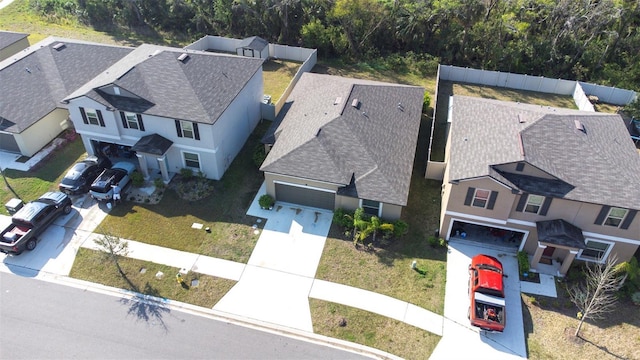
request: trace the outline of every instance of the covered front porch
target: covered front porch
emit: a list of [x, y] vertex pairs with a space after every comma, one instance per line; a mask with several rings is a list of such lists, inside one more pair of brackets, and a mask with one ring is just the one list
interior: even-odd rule
[[155, 176], [149, 166], [149, 162], [156, 162], [160, 177], [165, 184], [169, 183], [174, 174], [169, 174], [167, 163], [167, 158], [166, 154], [173, 144], [171, 140], [165, 138], [157, 134], [150, 134], [139, 139], [131, 149], [135, 154], [138, 160], [139, 168], [145, 180], [151, 180]]
[[537, 247], [535, 253], [530, 258], [530, 264], [532, 271], [559, 276], [565, 276], [569, 269], [573, 261], [578, 254], [580, 250], [585, 248], [585, 240], [581, 229], [570, 223], [562, 219], [556, 219], [556, 220], [540, 221], [536, 223], [538, 238]]

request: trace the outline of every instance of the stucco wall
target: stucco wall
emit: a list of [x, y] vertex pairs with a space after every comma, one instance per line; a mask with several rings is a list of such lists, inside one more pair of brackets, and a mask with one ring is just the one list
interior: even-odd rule
[[58, 108], [53, 111], [20, 133], [14, 136], [19, 147], [22, 155], [31, 157], [44, 147], [70, 125], [67, 120], [70, 113], [65, 109]]

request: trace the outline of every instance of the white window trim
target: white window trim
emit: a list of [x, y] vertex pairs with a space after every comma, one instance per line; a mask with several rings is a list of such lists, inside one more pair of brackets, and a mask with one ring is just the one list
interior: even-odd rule
[[[382, 217], [383, 203], [383, 202], [378, 201], [379, 205], [378, 214], [376, 215], [380, 218]], [[359, 199], [359, 207], [362, 208], [363, 208], [363, 199]], [[372, 199], [371, 201], [373, 201]]]
[[[471, 204], [472, 207], [477, 208], [486, 209], [491, 197], [492, 190], [476, 188], [473, 195], [472, 199]], [[476, 194], [477, 196], [478, 191], [484, 191], [488, 192], [488, 195], [485, 201], [485, 202], [484, 206], [478, 206], [474, 204], [476, 199]]]
[[[180, 122], [180, 129], [183, 137], [185, 138], [194, 139], [195, 141], [195, 133], [194, 126], [193, 122], [184, 120], [179, 120]], [[185, 133], [185, 124], [187, 124], [192, 129], [188, 130], [190, 132], [191, 136], [187, 136]]]
[[[83, 110], [85, 111], [85, 115], [87, 119], [88, 125], [93, 125], [100, 126], [100, 123], [97, 111], [96, 109], [86, 108]], [[92, 123], [91, 120], [90, 114], [91, 112], [94, 116], [95, 114], [95, 123]]]
[[[136, 113], [129, 112], [125, 112], [125, 119], [127, 123], [127, 125], [129, 129], [140, 130], [140, 126], [137, 115]], [[130, 126], [133, 123], [135, 123], [135, 127]]]
[[[195, 169], [193, 170], [197, 169], [198, 171], [202, 171], [202, 165], [200, 157], [200, 154], [196, 152], [185, 151], [181, 151], [181, 155], [183, 166], [184, 168]], [[184, 155], [188, 153], [189, 154], [195, 154], [198, 158], [198, 163], [199, 167], [197, 168], [187, 166], [187, 162]]]
[[585, 246], [589, 240], [590, 241], [607, 244], [608, 246], [607, 250], [606, 250], [604, 255], [599, 261], [595, 259], [588, 257], [582, 257], [582, 254], [584, 249], [580, 249], [576, 258], [583, 261], [587, 261], [601, 264], [605, 262], [609, 255], [615, 245], [615, 242], [611, 242], [598, 239], [590, 238], [585, 238]]
[[[604, 219], [602, 223], [603, 227], [604, 226], [615, 228], [620, 228], [620, 227], [624, 222], [629, 213], [629, 210], [624, 208], [615, 207], [611, 207], [607, 215]], [[614, 211], [615, 210], [623, 210], [625, 211], [625, 215], [620, 219], [620, 223], [616, 226], [612, 225], [607, 225], [606, 223], [610, 216], [612, 211]]]
[[[527, 200], [524, 207], [523, 206], [522, 212], [532, 214], [539, 214], [544, 204], [545, 198], [544, 196], [532, 194], [530, 194], [527, 196]], [[529, 207], [529, 201], [532, 196], [534, 196], [542, 198], [542, 200], [538, 207], [537, 211], [535, 213], [533, 212], [526, 211], [527, 207], [528, 205]]]

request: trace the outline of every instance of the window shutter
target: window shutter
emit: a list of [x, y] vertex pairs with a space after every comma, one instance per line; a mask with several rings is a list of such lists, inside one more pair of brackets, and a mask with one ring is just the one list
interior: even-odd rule
[[466, 197], [464, 203], [464, 205], [468, 206], [471, 205], [472, 200], [475, 192], [475, 188], [471, 187], [469, 187], [467, 191]]
[[145, 131], [143, 122], [141, 114], [136, 114], [137, 116], [138, 123], [140, 131]]
[[529, 194], [527, 193], [523, 193], [520, 198], [515, 211], [522, 212], [526, 204], [528, 197]]
[[194, 134], [195, 140], [200, 140], [199, 130], [198, 128], [198, 124], [194, 122], [193, 125]]
[[175, 120], [174, 119], [177, 133], [178, 138], [179, 137], [183, 137], [181, 127], [180, 122], [179, 120]]
[[125, 114], [123, 111], [120, 111], [120, 115], [122, 122], [122, 124], [125, 129], [128, 128], [128, 125]]
[[630, 210], [626, 217], [621, 225], [621, 229], [628, 229], [632, 222], [637, 212], [637, 210]]
[[88, 124], [88, 120], [84, 108], [81, 107], [79, 108], [83, 121], [84, 124]]
[[499, 193], [495, 191], [491, 191], [491, 192], [487, 206], [487, 209], [492, 210], [494, 207], [498, 194]]
[[545, 197], [545, 199], [540, 210], [539, 215], [545, 216], [547, 213], [552, 201], [552, 197]]
[[98, 117], [99, 123], [101, 127], [105, 127], [105, 125], [102, 114], [100, 110], [96, 110], [97, 115]]
[[605, 219], [605, 218], [608, 214], [611, 207], [609, 206], [603, 206], [601, 210], [594, 223], [594, 224], [598, 225], [602, 225]]

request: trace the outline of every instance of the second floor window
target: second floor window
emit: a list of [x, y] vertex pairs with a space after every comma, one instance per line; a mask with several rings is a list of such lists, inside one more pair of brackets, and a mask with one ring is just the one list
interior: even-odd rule
[[473, 187], [468, 187], [466, 197], [463, 205], [484, 208], [491, 210], [493, 209], [496, 202], [498, 196], [498, 192], [489, 190], [481, 189], [477, 189]]
[[539, 213], [542, 206], [544, 200], [544, 196], [534, 195], [529, 195], [527, 201], [524, 211], [527, 212], [537, 214]]
[[625, 217], [627, 213], [626, 209], [612, 207], [609, 212], [609, 213], [604, 222], [604, 226], [605, 225], [616, 227], [620, 227], [620, 225]]
[[122, 124], [124, 128], [133, 129], [143, 131], [145, 130], [141, 114], [126, 112], [121, 111], [120, 113]]
[[485, 208], [488, 202], [489, 198], [491, 192], [489, 190], [477, 189], [476, 188], [472, 203], [472, 206], [478, 207]]
[[105, 124], [102, 115], [101, 111], [93, 109], [79, 107], [80, 111], [83, 121], [83, 123], [87, 124], [100, 126], [105, 128]]
[[200, 137], [198, 128], [198, 124], [190, 121], [179, 120], [175, 120], [175, 123], [178, 137], [191, 138], [191, 139], [200, 140]]
[[139, 129], [138, 119], [137, 118], [136, 114], [127, 112], [126, 114], [125, 112], [127, 123], [129, 128], [134, 129]]

